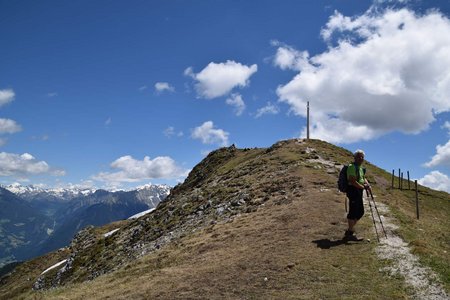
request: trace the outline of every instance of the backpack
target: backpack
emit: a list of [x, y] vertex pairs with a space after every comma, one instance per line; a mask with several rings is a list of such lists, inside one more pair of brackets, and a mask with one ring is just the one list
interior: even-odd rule
[[338, 190], [341, 192], [346, 192], [348, 187], [348, 182], [347, 173], [348, 165], [344, 165], [341, 170], [339, 174], [338, 183], [337, 181], [338, 186]]
[[[348, 165], [344, 165], [341, 170], [339, 174], [338, 183], [337, 181], [338, 186], [338, 190], [341, 192], [346, 192], [348, 187], [348, 182], [347, 173]], [[357, 177], [359, 179], [359, 170], [358, 166], [356, 169]], [[363, 170], [364, 175], [366, 174], [366, 170], [364, 167]]]

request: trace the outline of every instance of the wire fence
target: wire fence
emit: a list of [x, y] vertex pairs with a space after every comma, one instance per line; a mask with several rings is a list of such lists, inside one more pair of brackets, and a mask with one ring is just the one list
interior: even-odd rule
[[[395, 169], [392, 170], [392, 174], [391, 187], [393, 189], [397, 188], [400, 190], [406, 190], [406, 187], [404, 185], [406, 182], [408, 187], [407, 189], [411, 191], [411, 185], [410, 174], [408, 170], [407, 173], [407, 181], [404, 177], [404, 175], [400, 168], [398, 170], [398, 175], [396, 178], [395, 173]], [[414, 180], [414, 185], [416, 205], [416, 216], [418, 220], [420, 216], [419, 209], [418, 184], [417, 181], [418, 180]], [[396, 181], [397, 178], [397, 183]]]

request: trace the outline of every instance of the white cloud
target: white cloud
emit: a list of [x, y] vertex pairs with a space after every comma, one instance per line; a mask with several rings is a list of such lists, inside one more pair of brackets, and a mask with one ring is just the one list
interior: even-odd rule
[[202, 143], [207, 144], [219, 144], [223, 146], [228, 145], [228, 139], [229, 133], [221, 129], [215, 129], [212, 121], [207, 121], [200, 126], [195, 128], [192, 133], [191, 137], [194, 139], [198, 139], [202, 141]]
[[[301, 116], [306, 116], [306, 102], [310, 100], [312, 123], [311, 136], [334, 142], [352, 142], [371, 139], [393, 131], [413, 134], [426, 130], [435, 119], [434, 114], [450, 111], [450, 72], [450, 21], [436, 10], [420, 16], [406, 9], [400, 10], [386, 10], [381, 13], [370, 11], [361, 16], [352, 18], [346, 17], [337, 12], [331, 17], [322, 31], [322, 35], [330, 44], [328, 50], [310, 58], [304, 53], [285, 46], [278, 48], [274, 63], [283, 68], [299, 69], [299, 73], [289, 82], [277, 89], [279, 100], [288, 104], [294, 113]], [[331, 38], [337, 35], [334, 46]]]
[[110, 126], [112, 122], [112, 118], [110, 117], [104, 122], [106, 123], [104, 123], [106, 127]]
[[172, 158], [165, 156], [152, 159], [146, 155], [143, 160], [137, 160], [128, 155], [119, 158], [110, 164], [112, 169], [119, 170], [116, 172], [102, 172], [92, 177], [93, 180], [107, 182], [110, 184], [115, 185], [122, 182], [137, 182], [150, 179], [169, 179], [183, 177], [187, 175], [185, 170], [178, 166]]
[[78, 189], [91, 189], [95, 188], [95, 186], [94, 181], [90, 180], [81, 180], [80, 183], [77, 184], [69, 183], [60, 186], [61, 188]]
[[248, 66], [242, 64], [234, 61], [229, 60], [224, 63], [218, 63], [210, 62], [203, 70], [196, 74], [193, 71], [192, 67], [187, 68], [184, 73], [186, 75], [191, 77], [196, 81], [195, 86], [198, 96], [202, 98], [211, 99], [229, 94], [234, 87], [246, 87], [249, 83], [249, 79], [257, 70], [257, 65], [255, 64]]
[[145, 85], [140, 87], [139, 88], [138, 90], [142, 92], [143, 91], [147, 89], [148, 87]]
[[8, 103], [13, 101], [15, 96], [15, 94], [13, 90], [11, 89], [7, 89], [3, 90], [0, 90], [0, 106], [2, 106]]
[[[0, 118], [0, 134], [12, 134], [18, 132], [22, 130], [21, 126], [15, 121], [10, 119]], [[14, 100], [15, 95], [14, 91], [10, 89], [5, 89], [7, 90], [0, 90], [0, 106], [2, 106]], [[0, 138], [0, 146], [6, 145], [7, 139], [3, 138]]]
[[450, 178], [446, 175], [438, 171], [432, 171], [432, 172], [428, 174], [421, 179], [418, 180], [418, 183], [436, 190], [445, 191], [449, 193], [450, 193]]
[[157, 82], [155, 85], [155, 89], [157, 93], [161, 93], [165, 91], [172, 92], [176, 91], [175, 90], [175, 88], [168, 83], [166, 82]]
[[172, 126], [170, 126], [163, 131], [163, 132], [166, 137], [170, 137], [174, 135], [175, 133], [175, 128]]
[[428, 162], [424, 164], [426, 167], [430, 167], [445, 166], [450, 168], [450, 140], [444, 145], [437, 145], [436, 148], [436, 154], [432, 157], [431, 161]]
[[10, 134], [18, 132], [22, 130], [21, 126], [18, 124], [13, 120], [0, 118], [0, 134], [10, 133], [8, 134]]
[[181, 137], [185, 134], [182, 131], [176, 132], [175, 128], [172, 126], [170, 126], [164, 130], [163, 133], [166, 137], [171, 138], [173, 136]]
[[301, 52], [289, 46], [285, 45], [278, 48], [274, 60], [274, 65], [284, 70], [289, 69], [299, 71], [308, 67], [309, 65], [308, 58], [309, 60], [309, 55], [307, 51], [303, 51]]
[[44, 174], [48, 174], [56, 176], [64, 176], [65, 172], [62, 170], [57, 170], [52, 168], [44, 161], [39, 161], [30, 154], [29, 153], [25, 153], [21, 155], [12, 153], [0, 152], [0, 176], [10, 176], [14, 177], [23, 178], [32, 175]]
[[266, 106], [259, 108], [256, 113], [255, 118], [258, 118], [262, 116], [267, 114], [271, 114], [273, 115], [278, 114], [280, 110], [279, 110], [278, 106], [275, 105], [269, 102], [266, 105]]
[[237, 116], [241, 116], [244, 111], [246, 107], [245, 103], [243, 100], [241, 95], [236, 93], [234, 94], [233, 94], [227, 99], [226, 100], [226, 104], [230, 105], [234, 107], [234, 111]]

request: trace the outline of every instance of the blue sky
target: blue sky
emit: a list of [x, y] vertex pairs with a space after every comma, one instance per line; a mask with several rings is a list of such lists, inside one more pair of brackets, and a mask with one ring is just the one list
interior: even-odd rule
[[368, 160], [387, 170], [398, 169], [409, 170], [412, 177], [429, 186], [450, 191], [450, 8], [449, 1], [124, 1], [0, 1], [0, 152], [0, 175], [2, 185], [17, 182], [51, 187], [88, 186], [107, 188], [130, 188], [150, 182], [174, 184], [184, 179], [187, 173], [211, 150], [234, 143], [238, 147], [267, 147], [280, 140], [305, 136], [305, 101], [311, 104], [311, 135], [352, 150], [364, 149]]

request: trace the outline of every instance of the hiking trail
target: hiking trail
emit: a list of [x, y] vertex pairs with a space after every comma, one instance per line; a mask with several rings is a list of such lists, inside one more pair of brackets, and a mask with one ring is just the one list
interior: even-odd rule
[[[421, 265], [418, 257], [412, 254], [408, 245], [404, 240], [395, 233], [398, 228], [395, 217], [391, 213], [388, 206], [376, 200], [376, 204], [387, 235], [386, 239], [384, 235], [374, 206], [372, 207], [378, 232], [380, 237], [380, 242], [376, 248], [376, 253], [379, 259], [390, 260], [390, 265], [379, 271], [386, 272], [390, 276], [401, 275], [405, 280], [406, 284], [412, 288], [413, 299], [440, 300], [450, 299], [435, 273], [429, 268]], [[309, 162], [319, 163], [329, 168], [335, 168], [339, 171], [343, 166], [318, 156], [316, 159], [308, 159]], [[365, 217], [372, 218], [368, 201], [370, 199], [364, 195]], [[313, 148], [307, 148], [308, 153], [315, 151]]]
[[[399, 275], [404, 277], [406, 284], [412, 288], [413, 299], [424, 299], [431, 300], [450, 299], [443, 287], [439, 282], [437, 275], [429, 268], [421, 265], [418, 257], [412, 254], [408, 245], [402, 238], [395, 234], [397, 228], [395, 217], [391, 214], [387, 205], [377, 201], [376, 203], [385, 229], [387, 234], [387, 238], [380, 234], [380, 242], [376, 248], [377, 256], [381, 259], [390, 260], [390, 265], [380, 270], [387, 273], [391, 276]], [[364, 197], [365, 211], [369, 212], [370, 208], [368, 204], [369, 197]], [[382, 233], [382, 229], [375, 215], [376, 211], [373, 207], [378, 232]], [[366, 218], [371, 218], [371, 213], [366, 213]]]

